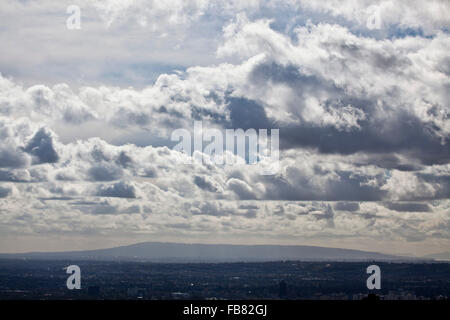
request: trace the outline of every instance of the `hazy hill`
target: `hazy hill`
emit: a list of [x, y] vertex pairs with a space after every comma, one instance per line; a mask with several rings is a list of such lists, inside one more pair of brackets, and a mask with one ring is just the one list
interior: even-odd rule
[[232, 245], [168, 243], [146, 242], [131, 245], [105, 249], [82, 251], [58, 252], [38, 252], [15, 254], [0, 254], [0, 258], [53, 259], [84, 260], [138, 260], [160, 262], [235, 262], [239, 261], [246, 262], [275, 261], [286, 260], [321, 261], [326, 260], [349, 261], [382, 260], [411, 260], [411, 258], [387, 255], [379, 253], [354, 250], [311, 246], [252, 245]]

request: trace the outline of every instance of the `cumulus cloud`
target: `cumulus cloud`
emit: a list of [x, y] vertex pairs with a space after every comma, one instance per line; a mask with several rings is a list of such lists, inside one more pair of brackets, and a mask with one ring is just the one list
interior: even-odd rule
[[[370, 38], [357, 37], [341, 26], [320, 24], [300, 27], [296, 30], [297, 42], [292, 42], [290, 38], [280, 34], [270, 28], [270, 21], [249, 22], [246, 17], [241, 16], [226, 28], [227, 41], [217, 50], [220, 55], [239, 55], [249, 59], [246, 64], [251, 64], [251, 82], [246, 84], [245, 91], [237, 89], [234, 93], [255, 101], [263, 108], [266, 115], [286, 129], [281, 134], [286, 146], [300, 145], [319, 148], [324, 152], [337, 152], [350, 153], [364, 150], [369, 152], [394, 150], [407, 152], [427, 163], [439, 162], [448, 157], [448, 118], [446, 106], [448, 99], [447, 89], [449, 78], [441, 71], [440, 66], [446, 63], [447, 35], [441, 34], [432, 39], [412, 37], [380, 41]], [[432, 92], [429, 81], [432, 73], [435, 81]], [[430, 67], [426, 72], [422, 67], [423, 62], [429, 60], [425, 64]], [[416, 89], [417, 96], [411, 93], [411, 83]], [[432, 53], [433, 58], [425, 58], [426, 52]], [[246, 51], [240, 50], [244, 42]]]
[[196, 176], [194, 178], [194, 182], [199, 188], [212, 192], [217, 192], [218, 190], [218, 189], [214, 184], [214, 183], [210, 181], [211, 180], [206, 177]]
[[238, 197], [240, 199], [245, 200], [252, 199], [256, 199], [257, 197], [250, 186], [244, 181], [235, 178], [231, 178], [227, 183], [230, 190], [234, 191]]
[[119, 179], [122, 175], [122, 171], [118, 168], [110, 165], [106, 163], [104, 166], [97, 166], [91, 167], [88, 171], [88, 175], [95, 181], [110, 181]]
[[136, 198], [136, 191], [135, 187], [131, 184], [124, 182], [121, 181], [112, 185], [101, 185], [98, 189], [97, 196], [107, 197], [131, 198]]
[[344, 211], [348, 211], [352, 212], [357, 211], [361, 208], [360, 207], [359, 203], [355, 202], [338, 202], [334, 205], [334, 209], [337, 210]]
[[[96, 36], [85, 38], [87, 44], [95, 43], [99, 53], [88, 46], [79, 47], [80, 53], [91, 52], [88, 62], [82, 54], [76, 59], [62, 47], [60, 51], [67, 61], [64, 70], [79, 70], [70, 63], [88, 65], [94, 82], [85, 79], [74, 85], [66, 74], [67, 83], [40, 78], [36, 82], [16, 71], [30, 65], [41, 66], [48, 58], [57, 69], [48, 68], [48, 74], [57, 73], [59, 59], [41, 50], [21, 64], [20, 55], [9, 52], [0, 53], [0, 213], [3, 234], [25, 233], [112, 234], [191, 237], [214, 234], [229, 239], [306, 240], [329, 245], [328, 239], [394, 241], [448, 244], [450, 181], [449, 60], [448, 3], [439, 1], [429, 3], [400, 1], [395, 7], [388, 1], [362, 2], [346, 1], [291, 1], [282, 5], [278, 0], [251, 3], [206, 1], [159, 3], [152, 1], [111, 1], [86, 4], [86, 27]], [[192, 133], [194, 120], [202, 120], [204, 126], [219, 129], [280, 129], [280, 170], [272, 176], [260, 176], [261, 163], [250, 165], [241, 159], [231, 166], [217, 165], [198, 152], [193, 157], [171, 149], [175, 143], [169, 139], [174, 129], [183, 128]], [[111, 85], [102, 75], [120, 70], [132, 55], [136, 57], [135, 70], [148, 69], [149, 49], [141, 35], [160, 34], [159, 42], [149, 40], [164, 59], [181, 61], [186, 65], [178, 70], [162, 70], [153, 79], [142, 82], [125, 79], [126, 86]], [[111, 61], [121, 62], [105, 71], [94, 66], [105, 60], [102, 51], [103, 38], [110, 42]], [[5, 12], [29, 14], [38, 10], [31, 2], [5, 6]], [[376, 8], [383, 22], [379, 30], [367, 29], [366, 21]], [[116, 38], [100, 37], [95, 13]], [[44, 5], [39, 16], [21, 20], [30, 22], [43, 21], [50, 6]], [[193, 54], [189, 46], [209, 53]], [[133, 37], [125, 41], [123, 35], [133, 31]], [[78, 36], [72, 33], [66, 37], [76, 41]], [[5, 46], [14, 48], [5, 36]], [[55, 29], [44, 23], [44, 30]]]
[[22, 167], [26, 165], [27, 163], [27, 158], [17, 150], [0, 149], [0, 167]]
[[200, 19], [205, 14], [221, 15], [226, 17], [237, 12], [244, 12], [257, 15], [266, 10], [270, 10], [275, 13], [281, 12], [285, 9], [293, 11], [299, 14], [301, 10], [308, 10], [314, 13], [322, 14], [326, 17], [342, 17], [356, 24], [361, 28], [368, 28], [368, 20], [374, 16], [380, 20], [377, 28], [384, 29], [394, 25], [398, 28], [420, 28], [429, 33], [449, 26], [447, 15], [450, 11], [450, 7], [445, 0], [436, 0], [430, 1], [425, 4], [421, 1], [412, 1], [402, 0], [395, 2], [385, 0], [347, 1], [327, 0], [318, 2], [311, 0], [283, 1], [279, 0], [261, 1], [250, 1], [243, 3], [239, 1], [230, 1], [226, 3], [214, 0], [174, 1], [163, 4], [153, 1], [123, 1], [109, 0], [92, 2], [94, 6], [98, 11], [102, 19], [110, 26], [114, 23], [130, 22], [151, 30], [160, 30], [164, 25], [166, 31], [171, 25], [186, 25]]
[[301, 1], [301, 5], [304, 7], [330, 14], [334, 16], [341, 16], [351, 21], [357, 22], [362, 27], [367, 27], [369, 18], [376, 16], [379, 21], [378, 28], [388, 28], [391, 26], [407, 29], [407, 28], [420, 29], [429, 34], [441, 29], [449, 27], [449, 23], [445, 16], [450, 12], [450, 6], [447, 1], [435, 0], [425, 3], [422, 1], [412, 1], [402, 0], [394, 2], [386, 0], [378, 0], [374, 1], [370, 0], [356, 1], [347, 0], [343, 1], [333, 0], [326, 1]]
[[386, 207], [392, 210], [398, 211], [415, 212], [430, 212], [431, 210], [430, 206], [428, 204], [424, 203], [414, 203], [406, 202], [404, 203], [400, 202], [391, 202], [386, 204]]
[[11, 194], [11, 188], [0, 186], [0, 198], [4, 198]]
[[51, 132], [46, 130], [45, 128], [41, 128], [32, 138], [25, 147], [24, 151], [31, 154], [36, 157], [36, 163], [54, 163], [58, 161], [59, 157], [57, 153], [54, 148], [53, 138]]

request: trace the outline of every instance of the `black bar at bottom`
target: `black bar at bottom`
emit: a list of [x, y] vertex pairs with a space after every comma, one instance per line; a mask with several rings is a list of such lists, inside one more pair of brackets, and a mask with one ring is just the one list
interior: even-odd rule
[[8, 311], [15, 315], [19, 315], [24, 311], [62, 317], [70, 316], [89, 317], [95, 316], [104, 318], [104, 316], [109, 314], [130, 319], [134, 317], [149, 319], [228, 319], [232, 320], [241, 319], [267, 320], [276, 319], [300, 319], [326, 315], [335, 317], [340, 316], [350, 317], [357, 316], [364, 318], [368, 315], [378, 317], [386, 317], [387, 312], [396, 311], [404, 316], [417, 315], [422, 312], [426, 314], [446, 314], [450, 305], [449, 300], [437, 301], [309, 301], [287, 300], [252, 300], [244, 301], [240, 300], [200, 301], [179, 300], [175, 301], [110, 301], [0, 301], [0, 312], [4, 315]]

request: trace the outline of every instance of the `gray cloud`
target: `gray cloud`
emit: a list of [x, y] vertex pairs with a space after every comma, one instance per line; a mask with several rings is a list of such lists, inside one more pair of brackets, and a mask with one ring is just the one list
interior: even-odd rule
[[107, 164], [105, 164], [101, 166], [96, 166], [92, 167], [88, 170], [88, 174], [91, 179], [95, 181], [111, 181], [119, 179], [122, 175], [122, 170], [118, 167]]
[[233, 178], [229, 180], [227, 184], [230, 189], [231, 190], [235, 192], [238, 197], [242, 200], [257, 199], [257, 195], [253, 192], [251, 187], [244, 181], [234, 178]]
[[[369, 8], [367, 2], [341, 1], [296, 1], [281, 5], [280, 1], [222, 4], [214, 0], [185, 4], [174, 2], [160, 9], [145, 1], [126, 1], [115, 7], [108, 1], [93, 8], [87, 1], [83, 11], [90, 29], [61, 33], [49, 13], [66, 7], [45, 1], [37, 7], [27, 2], [1, 6], [5, 13], [0, 28], [4, 46], [12, 49], [0, 52], [0, 182], [0, 212], [3, 232], [17, 234], [111, 235], [129, 239], [136, 234], [145, 238], [208, 239], [212, 236], [235, 241], [306, 241], [331, 245], [338, 238], [359, 248], [375, 244], [389, 248], [419, 245], [424, 248], [448, 246], [450, 182], [449, 175], [450, 152], [448, 46], [448, 5], [444, 2], [399, 1], [394, 8], [388, 1], [371, 2], [386, 15], [380, 30], [368, 30], [365, 24]], [[280, 129], [280, 171], [274, 176], [260, 176], [259, 164], [222, 166], [193, 159], [189, 165], [184, 162], [186, 156], [171, 149], [170, 133], [177, 128], [192, 130], [194, 120], [203, 120], [204, 127], [227, 128]], [[53, 53], [42, 47], [43, 35], [54, 38]], [[17, 29], [27, 41], [17, 44]]]
[[359, 203], [355, 202], [338, 202], [334, 205], [334, 209], [336, 210], [353, 212], [357, 211], [361, 208], [360, 207]]
[[51, 132], [44, 128], [40, 128], [28, 143], [24, 149], [24, 151], [29, 153], [36, 157], [36, 163], [54, 163], [58, 161], [59, 157], [54, 147], [53, 136]]
[[7, 187], [4, 187], [0, 186], [0, 198], [4, 198], [10, 195], [12, 191], [11, 188]]
[[121, 181], [112, 185], [103, 185], [99, 186], [97, 193], [98, 196], [107, 197], [131, 198], [136, 198], [136, 190], [134, 186], [125, 182]]
[[322, 213], [318, 214], [313, 214], [314, 217], [319, 220], [323, 220], [322, 219], [327, 221], [327, 226], [330, 227], [335, 227], [334, 220], [334, 212], [331, 206], [329, 205], [327, 205], [325, 209], [322, 210]]
[[0, 148], [0, 167], [7, 168], [17, 168], [24, 167], [27, 163], [27, 158], [18, 150], [11, 150]]
[[430, 207], [427, 203], [421, 203], [401, 202], [388, 202], [390, 203], [385, 203], [384, 205], [391, 210], [403, 212], [430, 212], [432, 211]]
[[206, 179], [206, 177], [196, 176], [194, 178], [194, 182], [199, 188], [212, 192], [217, 192], [218, 190], [211, 182]]

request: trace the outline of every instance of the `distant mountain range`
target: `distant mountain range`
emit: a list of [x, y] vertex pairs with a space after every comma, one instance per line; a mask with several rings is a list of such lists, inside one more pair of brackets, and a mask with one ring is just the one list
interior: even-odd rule
[[257, 262], [290, 260], [309, 261], [365, 261], [369, 260], [386, 261], [407, 261], [416, 260], [413, 258], [389, 255], [373, 252], [345, 249], [310, 246], [255, 245], [198, 244], [163, 243], [153, 242], [148, 242], [105, 249], [82, 251], [54, 252], [38, 252], [11, 254], [0, 254], [0, 258], [31, 259], [58, 260], [90, 260], [113, 261], [139, 261], [162, 262]]

